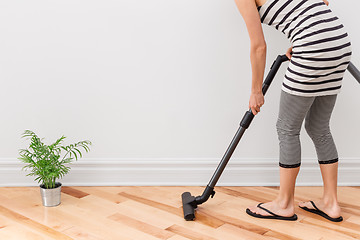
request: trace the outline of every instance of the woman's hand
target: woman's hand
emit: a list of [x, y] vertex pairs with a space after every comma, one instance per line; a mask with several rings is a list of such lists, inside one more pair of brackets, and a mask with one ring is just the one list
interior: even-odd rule
[[286, 55], [290, 61], [291, 58], [292, 52], [292, 47], [291, 47], [287, 50]]
[[263, 92], [254, 93], [252, 92], [250, 96], [249, 104], [249, 108], [251, 108], [253, 114], [256, 115], [259, 111], [260, 113], [260, 108], [264, 103], [264, 97], [262, 93]]

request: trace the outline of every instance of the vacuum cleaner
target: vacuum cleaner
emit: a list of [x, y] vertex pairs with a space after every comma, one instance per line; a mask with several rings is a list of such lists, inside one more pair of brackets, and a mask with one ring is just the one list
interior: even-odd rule
[[[221, 175], [225, 168], [229, 160], [237, 146], [241, 138], [246, 130], [250, 125], [254, 117], [254, 116], [250, 108], [244, 115], [240, 123], [240, 126], [237, 131], [224, 155], [206, 188], [201, 196], [192, 196], [190, 192], [185, 192], [181, 195], [182, 199], [184, 219], [188, 221], [191, 221], [195, 219], [195, 210], [197, 206], [207, 201], [209, 197], [213, 198], [215, 194], [214, 188]], [[262, 86], [262, 92], [264, 97], [276, 74], [282, 63], [289, 60], [286, 55], [279, 55], [273, 63], [267, 76]], [[360, 71], [350, 62], [347, 69], [354, 77], [360, 84]]]

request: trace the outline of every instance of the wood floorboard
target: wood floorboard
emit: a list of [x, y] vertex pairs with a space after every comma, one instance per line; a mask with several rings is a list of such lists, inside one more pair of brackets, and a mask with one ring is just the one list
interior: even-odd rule
[[120, 222], [128, 226], [133, 228], [140, 229], [144, 232], [160, 239], [167, 239], [175, 235], [165, 229], [165, 230], [158, 227], [155, 227], [150, 224], [135, 219], [128, 216], [126, 216], [120, 213], [116, 213], [108, 217], [109, 219]]
[[[6, 218], [7, 218], [25, 227], [28, 227], [35, 230], [40, 233], [48, 236], [48, 237], [57, 239], [66, 240], [71, 239], [70, 237], [47, 226], [37, 222], [27, 217], [20, 214], [0, 205], [0, 214]], [[2, 228], [5, 229], [6, 227]]]
[[197, 208], [195, 221], [184, 221], [181, 199], [182, 192], [188, 191], [197, 196], [202, 194], [204, 187], [189, 187], [185, 186], [167, 187], [156, 186], [152, 187], [129, 186], [109, 187], [73, 187], [62, 186], [62, 202], [59, 206], [47, 208], [42, 206], [38, 187], [0, 187], [0, 239], [31, 240], [65, 239], [86, 240], [125, 240], [129, 239], [138, 240], [203, 240], [211, 240], [215, 239], [224, 240], [303, 240], [349, 240], [360, 239], [360, 187], [338, 187], [339, 203], [342, 209], [343, 222], [335, 223], [327, 220], [319, 216], [305, 211], [297, 207], [299, 201], [317, 200], [322, 194], [322, 187], [296, 187], [295, 196], [295, 211], [298, 216], [298, 220], [294, 222], [253, 218], [246, 214], [245, 209], [260, 202], [274, 201], [279, 191], [279, 187], [217, 187], [215, 196]]
[[80, 190], [76, 189], [72, 187], [68, 187], [64, 186], [65, 187], [62, 187], [61, 191], [66, 194], [73, 196], [73, 197], [82, 198], [89, 195], [89, 194]]

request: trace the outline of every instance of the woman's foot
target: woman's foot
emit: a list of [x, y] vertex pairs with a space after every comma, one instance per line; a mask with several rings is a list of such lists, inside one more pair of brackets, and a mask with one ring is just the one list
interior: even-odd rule
[[[262, 207], [278, 215], [285, 217], [290, 217], [294, 216], [295, 211], [294, 208], [293, 204], [292, 204], [289, 206], [282, 205], [279, 203], [275, 201], [270, 202], [261, 204], [261, 208]], [[252, 213], [258, 214], [264, 216], [271, 216], [273, 215], [264, 210], [256, 206], [252, 206], [248, 208]]]
[[[323, 199], [321, 199], [319, 200], [313, 201], [313, 202], [318, 209], [328, 215], [329, 217], [334, 218], [339, 218], [341, 215], [341, 211], [340, 207], [337, 202], [338, 201], [334, 201], [326, 203], [325, 203]], [[316, 209], [310, 201], [306, 202], [299, 202], [299, 207], [305, 207], [309, 209], [313, 209], [316, 210]]]

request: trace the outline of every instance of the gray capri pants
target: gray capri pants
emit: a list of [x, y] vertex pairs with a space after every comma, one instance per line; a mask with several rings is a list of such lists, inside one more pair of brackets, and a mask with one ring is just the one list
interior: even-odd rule
[[278, 120], [276, 124], [278, 134], [280, 149], [280, 155], [279, 166], [286, 168], [295, 168], [300, 166], [301, 162], [300, 130], [305, 117], [305, 129], [315, 145], [319, 164], [328, 164], [338, 162], [338, 155], [334, 141], [331, 134], [329, 124], [331, 115], [336, 101], [337, 95], [331, 95], [310, 97], [306, 97], [294, 95], [281, 91], [280, 106]]

